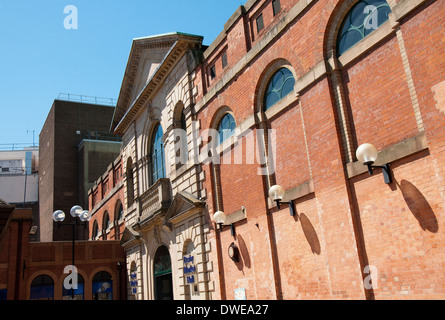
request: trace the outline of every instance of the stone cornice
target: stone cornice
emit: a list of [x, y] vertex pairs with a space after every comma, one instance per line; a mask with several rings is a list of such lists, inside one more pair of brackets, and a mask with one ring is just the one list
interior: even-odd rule
[[[159, 36], [135, 39], [133, 43], [122, 86], [111, 127], [111, 131], [122, 136], [141, 109], [159, 89], [168, 75], [188, 50], [202, 44], [202, 37], [177, 33]], [[142, 91], [130, 107], [129, 102], [139, 66], [140, 59], [144, 50], [151, 48], [170, 48], [160, 65], [151, 77]]]

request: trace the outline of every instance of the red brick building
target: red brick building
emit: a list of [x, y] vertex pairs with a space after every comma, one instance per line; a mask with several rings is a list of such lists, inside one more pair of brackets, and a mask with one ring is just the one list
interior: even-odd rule
[[92, 217], [90, 221], [89, 236], [89, 240], [120, 240], [122, 234], [124, 230], [125, 226], [123, 206], [124, 202], [123, 173], [121, 156], [120, 156], [109, 165], [107, 170], [95, 183], [93, 187], [88, 191], [89, 207]]
[[[65, 283], [70, 271], [66, 268], [72, 265], [72, 242], [30, 242], [29, 237], [32, 221], [32, 210], [16, 208], [0, 200], [0, 300], [54, 300], [71, 299], [73, 291], [65, 289]], [[125, 257], [121, 247], [119, 241], [96, 242], [86, 241], [75, 241], [75, 265], [77, 273], [77, 288], [74, 292], [75, 299], [82, 300], [126, 300], [126, 286]]]
[[[194, 108], [202, 129], [217, 128], [225, 114], [231, 114], [240, 134], [248, 130], [272, 129], [275, 135], [264, 143], [272, 145], [273, 168], [266, 174], [258, 174], [259, 164], [247, 165], [247, 145], [224, 143], [222, 149], [233, 150], [231, 164], [204, 164], [205, 180], [202, 188], [207, 190], [209, 215], [222, 210], [235, 227], [236, 235], [232, 237], [229, 228], [210, 233], [209, 240], [214, 246], [209, 259], [214, 262], [215, 299], [233, 299], [236, 292], [243, 292], [248, 299], [439, 299], [445, 298], [444, 212], [445, 74], [445, 1], [399, 0], [378, 1], [334, 0], [306, 1], [289, 0], [273, 1], [249, 1], [233, 15], [218, 38], [204, 53], [204, 62], [198, 67], [195, 85], [198, 91]], [[372, 143], [379, 151], [378, 164], [390, 163], [393, 182], [386, 185], [380, 168], [371, 177], [364, 165], [356, 160], [356, 150], [362, 143]], [[269, 187], [279, 183], [286, 191], [284, 201], [293, 200], [296, 213], [292, 218], [287, 204], [278, 209], [268, 196]], [[268, 94], [286, 87], [273, 88], [283, 70], [288, 70], [293, 87], [270, 106]], [[230, 260], [227, 251], [232, 242], [240, 251], [238, 263]], [[233, 164], [237, 148], [242, 148], [242, 164]], [[245, 217], [229, 219], [240, 207], [245, 207]], [[362, 34], [357, 31], [361, 24]]]
[[[444, 215], [445, 75], [445, 6], [443, 0], [317, 0], [249, 0], [232, 15], [215, 41], [207, 48], [202, 46], [200, 37], [178, 33], [135, 39], [112, 125], [113, 131], [123, 136], [122, 159], [124, 200], [119, 193], [108, 199], [112, 211], [117, 200], [124, 204], [125, 229], [121, 242], [126, 252], [127, 281], [136, 283], [129, 294], [135, 299], [351, 299], [443, 299], [445, 295]], [[357, 159], [356, 151], [363, 143], [372, 143], [378, 150], [377, 166], [389, 165], [390, 182], [384, 180], [383, 168], [369, 168]], [[170, 139], [175, 128], [185, 129], [189, 160], [186, 166], [177, 165], [176, 139]], [[274, 184], [284, 188], [283, 204], [278, 207], [268, 192]], [[213, 218], [223, 212], [226, 217], [221, 230]], [[171, 288], [167, 297], [160, 296], [158, 290]], [[96, 213], [98, 226], [103, 225], [100, 210]], [[169, 288], [158, 286], [157, 279], [169, 284]], [[216, 130], [216, 137], [207, 139], [211, 129]], [[159, 273], [157, 262], [163, 262]]]

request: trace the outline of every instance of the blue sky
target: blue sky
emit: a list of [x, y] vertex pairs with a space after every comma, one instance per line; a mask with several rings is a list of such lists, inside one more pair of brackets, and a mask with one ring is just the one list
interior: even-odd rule
[[[204, 36], [204, 44], [209, 45], [223, 29], [224, 24], [241, 4], [245, 4], [243, 0], [111, 0], [0, 0], [0, 151], [12, 143], [32, 145], [34, 132], [34, 141], [38, 145], [38, 137], [53, 102], [60, 93], [68, 93], [117, 99], [133, 39], [141, 37], [177, 31]], [[78, 12], [78, 29], [65, 29], [64, 22], [69, 15], [63, 11], [67, 5], [74, 5]]]

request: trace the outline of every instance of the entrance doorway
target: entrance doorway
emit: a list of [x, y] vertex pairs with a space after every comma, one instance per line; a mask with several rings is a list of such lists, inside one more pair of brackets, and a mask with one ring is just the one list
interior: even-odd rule
[[156, 300], [173, 300], [173, 291], [172, 276], [171, 261], [168, 249], [166, 246], [162, 246], [157, 249], [154, 260], [154, 275], [155, 297]]

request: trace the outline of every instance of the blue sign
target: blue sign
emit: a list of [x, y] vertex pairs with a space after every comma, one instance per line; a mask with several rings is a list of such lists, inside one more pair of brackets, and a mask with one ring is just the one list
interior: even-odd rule
[[133, 295], [137, 294], [137, 290], [138, 284], [137, 276], [136, 272], [132, 272], [131, 274], [130, 272], [130, 281], [131, 291]]
[[184, 267], [183, 266], [184, 275], [187, 275], [187, 283], [190, 284], [195, 283], [195, 280], [194, 275], [190, 275], [193, 273], [196, 273], [196, 266], [192, 263], [194, 263], [194, 257], [190, 255], [189, 257], [185, 256], [183, 257]]

